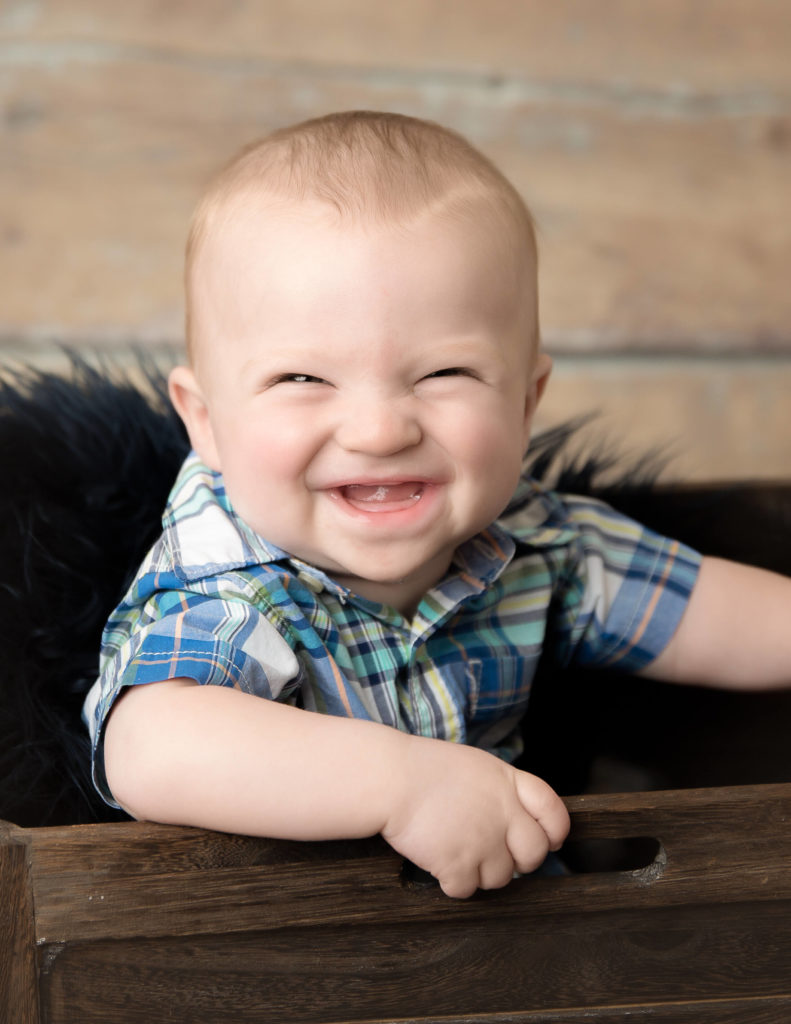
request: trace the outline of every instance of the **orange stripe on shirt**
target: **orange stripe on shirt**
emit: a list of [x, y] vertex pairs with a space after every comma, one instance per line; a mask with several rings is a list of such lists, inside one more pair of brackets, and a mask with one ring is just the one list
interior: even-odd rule
[[[183, 622], [186, 614], [186, 606], [185, 610], [177, 616], [173, 636], [173, 653], [169, 663], [170, 667], [168, 675], [168, 678], [177, 678], [177, 670], [178, 654], [181, 639]], [[185, 605], [185, 599], [182, 597], [182, 604]]]
[[347, 694], [345, 681], [334, 659], [330, 656], [328, 651], [328, 659], [339, 696], [346, 712], [348, 717], [353, 718], [354, 716]]
[[655, 588], [651, 599], [642, 619], [633, 635], [630, 650], [637, 646], [648, 627], [661, 597], [664, 592], [666, 583], [677, 557], [679, 549], [679, 542], [673, 541], [671, 547], [670, 556], [667, 561], [663, 574]]

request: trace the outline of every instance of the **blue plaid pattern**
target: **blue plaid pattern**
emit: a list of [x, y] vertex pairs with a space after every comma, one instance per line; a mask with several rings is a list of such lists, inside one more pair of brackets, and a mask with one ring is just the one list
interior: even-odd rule
[[187, 676], [202, 684], [223, 685], [323, 713], [372, 719], [412, 733], [477, 745], [509, 760], [520, 752], [518, 723], [524, 712], [549, 623], [557, 663], [640, 670], [662, 651], [678, 624], [696, 578], [701, 557], [685, 546], [657, 535], [592, 499], [556, 495], [525, 477], [502, 519], [457, 549], [450, 573], [424, 597], [411, 622], [393, 609], [356, 596], [312, 566], [293, 558], [255, 534], [232, 510], [220, 478], [192, 454], [183, 466], [163, 518], [163, 532], [104, 631], [100, 675], [83, 711], [94, 743], [94, 779], [104, 799], [113, 804], [102, 766], [102, 726], [123, 687]]

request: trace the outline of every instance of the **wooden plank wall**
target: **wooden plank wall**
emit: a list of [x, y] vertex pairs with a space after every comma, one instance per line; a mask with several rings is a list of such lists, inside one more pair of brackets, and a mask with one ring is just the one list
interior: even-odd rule
[[789, 476], [791, 447], [787, 398], [791, 388], [791, 8], [786, 0], [404, 0], [396, 4], [351, 0], [150, 0], [118, 5], [94, 0], [2, 0], [0, 15], [0, 358], [50, 364], [56, 342], [123, 351], [133, 341], [159, 349], [181, 343], [181, 247], [190, 210], [204, 180], [238, 146], [276, 126], [338, 108], [388, 108], [439, 120], [461, 130], [504, 167], [525, 194], [540, 224], [543, 325], [557, 370], [539, 419], [544, 426], [585, 410], [602, 409], [599, 433], [633, 453], [663, 443], [676, 455], [669, 475], [688, 478]]

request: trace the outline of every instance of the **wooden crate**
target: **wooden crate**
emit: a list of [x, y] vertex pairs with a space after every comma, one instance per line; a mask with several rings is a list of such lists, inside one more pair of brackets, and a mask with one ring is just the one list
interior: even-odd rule
[[260, 840], [177, 827], [130, 823], [31, 829], [0, 824], [0, 1020], [20, 1024], [159, 1022], [421, 1022], [425, 1024], [488, 1024], [650, 1021], [677, 1024], [780, 1023], [791, 1019], [791, 784], [569, 798], [574, 841], [653, 836], [659, 843], [655, 859], [640, 869], [518, 879], [505, 889], [458, 902], [403, 877], [401, 859], [380, 841], [304, 844]]

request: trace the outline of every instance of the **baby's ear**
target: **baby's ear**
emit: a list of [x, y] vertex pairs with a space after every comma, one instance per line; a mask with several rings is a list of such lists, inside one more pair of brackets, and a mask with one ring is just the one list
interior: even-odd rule
[[186, 366], [176, 366], [171, 370], [168, 380], [169, 395], [174, 406], [186, 427], [192, 447], [209, 467], [217, 471], [221, 470], [220, 461], [207, 404], [199, 383], [192, 369]]
[[524, 436], [525, 448], [529, 440], [533, 417], [537, 406], [541, 399], [550, 376], [553, 364], [551, 359], [545, 352], [539, 352], [533, 370], [525, 402]]

